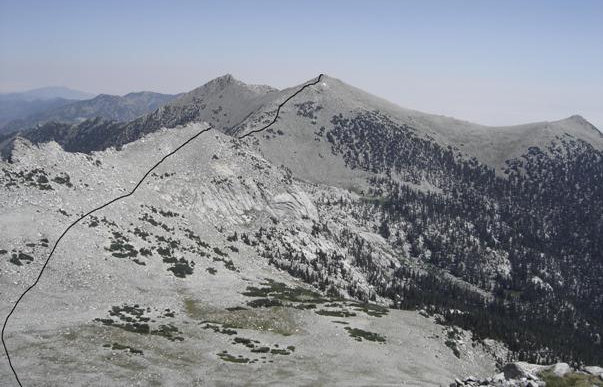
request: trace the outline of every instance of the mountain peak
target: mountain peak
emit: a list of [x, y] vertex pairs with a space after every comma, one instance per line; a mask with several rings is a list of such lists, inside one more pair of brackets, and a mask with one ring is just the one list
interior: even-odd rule
[[219, 86], [224, 86], [233, 84], [246, 85], [245, 83], [241, 81], [236, 79], [232, 74], [228, 73], [226, 74], [215, 78], [207, 83], [207, 85], [214, 84], [221, 85]]
[[237, 81], [232, 74], [228, 73], [216, 78], [216, 80], [221, 80], [226, 82], [230, 82]]
[[581, 115], [576, 114], [556, 122], [558, 123], [578, 129], [586, 129], [588, 133], [591, 131], [595, 133], [601, 137], [603, 137], [603, 133], [591, 123]]
[[572, 122], [578, 124], [586, 126], [593, 126], [589, 121], [582, 116], [577, 114], [575, 114], [563, 120], [564, 121]]
[[259, 85], [247, 84], [237, 79], [232, 74], [229, 73], [213, 79], [203, 85], [196, 88], [182, 95], [178, 100], [173, 103], [177, 104], [188, 103], [193, 98], [198, 98], [201, 96], [207, 97], [217, 92], [216, 96], [220, 95], [223, 91], [231, 90], [229, 91], [236, 94], [244, 93], [245, 94], [249, 93], [254, 96], [263, 95], [276, 89], [266, 85]]

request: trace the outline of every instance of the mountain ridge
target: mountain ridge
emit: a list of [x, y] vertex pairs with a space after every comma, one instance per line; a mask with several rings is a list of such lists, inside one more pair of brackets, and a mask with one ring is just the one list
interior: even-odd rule
[[[66, 238], [47, 284], [51, 298], [32, 298], [32, 317], [18, 319], [12, 340], [45, 340], [40, 321], [49, 321], [48, 338], [64, 328], [77, 332], [63, 351], [66, 360], [78, 359], [85, 353], [112, 368], [114, 360], [102, 358], [101, 344], [145, 353], [141, 358], [128, 360], [169, 376], [170, 360], [157, 351], [167, 344], [187, 360], [177, 380], [188, 385], [198, 372], [228, 384], [234, 376], [258, 366], [276, 383], [268, 359], [300, 381], [348, 384], [360, 376], [367, 384], [394, 383], [402, 379], [412, 384], [443, 384], [460, 374], [493, 375], [493, 369], [511, 360], [597, 364], [603, 357], [600, 344], [603, 265], [601, 231], [603, 152], [581, 136], [589, 130], [588, 123], [577, 115], [556, 123], [534, 124], [529, 136], [516, 136], [518, 128], [488, 138], [480, 127], [448, 127], [450, 120], [401, 110], [328, 76], [281, 104], [301, 89], [252, 88], [227, 76], [196, 89], [178, 104], [162, 106], [149, 115], [124, 124], [96, 119], [73, 125], [56, 123], [4, 140], [14, 146], [11, 162], [0, 161], [0, 213], [7, 221], [0, 224], [0, 269], [10, 274], [0, 279], [13, 295], [38, 266], [56, 227], [129, 190], [153, 162], [175, 149], [185, 139], [216, 122], [216, 127], [150, 176], [135, 197], [116, 204]], [[129, 370], [120, 368], [107, 384], [133, 379]], [[15, 351], [18, 360], [39, 356], [29, 347]], [[70, 316], [62, 316], [57, 303], [72, 305]], [[346, 364], [345, 372], [332, 374], [335, 364]], [[429, 365], [411, 361], [427, 358]]]
[[49, 122], [64, 123], [76, 123], [99, 117], [109, 120], [121, 122], [127, 122], [135, 119], [178, 97], [178, 95], [171, 95], [148, 92], [134, 92], [121, 96], [105, 94], [100, 94], [91, 99], [73, 102], [53, 109], [43, 111], [8, 123], [4, 126], [3, 130], [8, 131], [14, 131], [22, 129], [34, 128]]
[[[335, 110], [344, 107], [351, 112], [357, 109], [369, 110], [373, 109], [382, 110], [399, 124], [412, 126], [438, 141], [445, 146], [452, 146], [467, 153], [467, 157], [476, 157], [487, 164], [499, 169], [504, 167], [504, 161], [508, 158], [516, 157], [531, 146], [542, 146], [553, 140], [555, 136], [569, 131], [570, 135], [587, 142], [599, 149], [603, 149], [603, 135], [583, 117], [575, 115], [556, 121], [546, 121], [508, 126], [486, 126], [445, 116], [429, 114], [401, 107], [345, 83], [336, 78], [325, 75], [322, 84], [335, 88], [335, 92], [325, 88], [325, 92], [334, 96], [329, 102], [329, 106], [335, 106]], [[188, 92], [177, 95], [172, 100], [153, 111], [124, 125], [122, 142], [138, 138], [136, 133], [156, 130], [162, 127], [173, 127], [191, 122], [199, 122], [206, 121], [217, 128], [229, 134], [238, 134], [253, 116], [257, 120], [274, 106], [279, 98], [286, 98], [297, 86], [280, 91], [265, 85], [248, 85], [228, 73]], [[470, 149], [462, 149], [469, 143]]]

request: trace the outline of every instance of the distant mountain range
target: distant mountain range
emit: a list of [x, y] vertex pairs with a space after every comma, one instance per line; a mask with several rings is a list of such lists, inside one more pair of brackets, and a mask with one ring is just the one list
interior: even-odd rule
[[130, 121], [154, 110], [177, 97], [177, 95], [171, 95], [149, 92], [138, 92], [120, 96], [102, 94], [92, 98], [86, 93], [64, 88], [44, 88], [22, 93], [0, 94], [0, 134], [33, 128], [50, 122], [67, 123], [76, 123], [99, 117], [109, 121], [125, 122]]
[[32, 115], [38, 114], [70, 104], [82, 99], [89, 99], [95, 95], [87, 93], [62, 87], [48, 87], [22, 92], [0, 94], [0, 134], [10, 130], [5, 127], [10, 121], [22, 119]]
[[0, 93], [0, 101], [9, 100], [31, 101], [40, 100], [65, 99], [66, 100], [83, 100], [92, 98], [96, 95], [94, 94], [64, 87], [43, 87], [22, 92]]
[[31, 128], [50, 122], [67, 123], [78, 123], [90, 119], [100, 117], [107, 120], [122, 122], [130, 121], [154, 110], [177, 97], [178, 96], [147, 92], [139, 92], [137, 93], [131, 93], [124, 96], [118, 96], [102, 94], [88, 100], [78, 101], [65, 104], [36, 113], [30, 115], [25, 118], [14, 120], [8, 123], [4, 127], [4, 131], [7, 132]]
[[75, 100], [68, 100], [60, 98], [45, 100], [32, 100], [34, 101], [4, 99], [0, 96], [0, 134], [10, 131], [5, 129], [7, 124], [14, 120], [21, 119], [30, 115], [39, 113], [66, 105], [75, 102]]
[[[102, 96], [57, 108], [17, 132], [0, 136], [0, 284], [6, 297], [0, 299], [0, 309], [6, 310], [37, 273], [59, 232], [87, 212], [118, 196], [124, 198], [79, 222], [61, 242], [46, 274], [8, 330], [16, 359], [29, 383], [64, 384], [75, 377], [81, 384], [92, 384], [102, 374], [104, 384], [198, 383], [231, 385], [243, 380], [259, 384], [384, 384], [441, 385], [463, 374], [493, 375], [497, 364], [517, 360], [545, 363], [601, 364], [603, 360], [603, 216], [603, 135], [582, 116], [508, 127], [491, 127], [403, 108], [326, 75], [285, 90], [246, 84], [227, 74], [184, 94], [171, 97], [146, 93], [118, 97]], [[201, 134], [149, 174], [148, 168], [203, 130]], [[41, 366], [30, 359], [45, 357]], [[126, 121], [115, 118], [139, 115]]]

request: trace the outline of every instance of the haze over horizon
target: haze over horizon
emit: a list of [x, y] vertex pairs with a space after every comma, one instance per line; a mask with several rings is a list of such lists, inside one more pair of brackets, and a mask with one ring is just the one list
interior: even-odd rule
[[276, 1], [215, 3], [203, 2], [104, 2], [99, 4], [57, 1], [50, 10], [41, 2], [0, 0], [0, 92], [10, 92], [49, 86], [62, 86], [94, 93], [123, 94], [142, 90], [169, 93], [186, 92], [228, 72], [243, 82], [286, 88], [303, 82], [322, 72], [404, 107], [490, 125], [509, 125], [538, 121], [553, 121], [578, 113], [599, 128], [603, 127], [603, 28], [599, 22], [603, 16], [603, 3], [597, 1], [567, 2], [556, 1], [510, 2], [469, 1], [453, 5], [443, 1], [354, 3], [335, 1], [326, 3], [282, 4]]

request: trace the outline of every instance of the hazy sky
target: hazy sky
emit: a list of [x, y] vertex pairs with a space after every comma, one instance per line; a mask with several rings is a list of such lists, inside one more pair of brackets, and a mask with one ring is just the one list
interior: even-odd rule
[[281, 88], [298, 84], [323, 72], [403, 106], [492, 125], [559, 119], [579, 113], [603, 129], [603, 0], [581, 1], [530, 0], [508, 1], [418, 1], [250, 1], [61, 1], [0, 0], [0, 91], [14, 91], [53, 85], [60, 85], [97, 93], [123, 94], [132, 91], [148, 90], [173, 93], [189, 90], [227, 72], [248, 83], [265, 83]]

